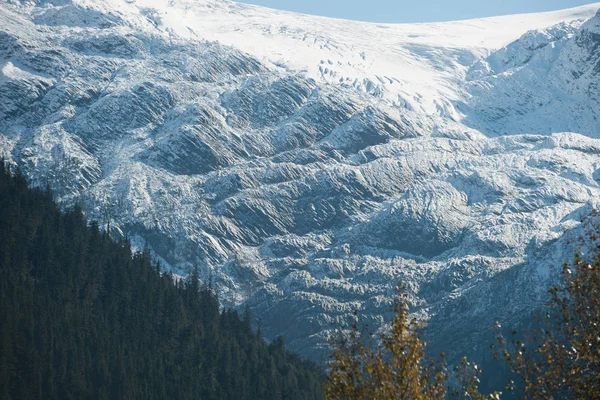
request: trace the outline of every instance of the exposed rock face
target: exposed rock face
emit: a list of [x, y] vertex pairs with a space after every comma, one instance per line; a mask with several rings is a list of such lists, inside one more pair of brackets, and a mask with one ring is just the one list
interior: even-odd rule
[[[415, 312], [431, 321], [430, 328], [438, 343], [454, 350], [452, 356], [473, 350], [494, 320], [516, 321], [537, 304], [562, 261], [569, 258], [568, 241], [580, 232], [580, 217], [587, 215], [600, 196], [600, 16], [593, 17], [592, 6], [564, 16], [562, 22], [528, 32], [503, 48], [420, 43], [418, 33], [401, 40], [392, 55], [426, 76], [384, 75], [350, 78], [368, 64], [372, 53], [351, 54], [352, 43], [335, 42], [335, 34], [347, 35], [343, 22], [303, 18], [269, 31], [260, 20], [261, 10], [223, 1], [175, 2], [173, 7], [198, 7], [199, 11], [249, 21], [223, 30], [201, 24], [185, 38], [167, 26], [169, 13], [137, 4], [108, 0], [1, 4], [0, 8], [0, 156], [17, 164], [34, 185], [50, 185], [65, 204], [80, 202], [88, 215], [139, 243], [145, 240], [167, 267], [181, 274], [197, 263], [205, 280], [212, 276], [223, 300], [235, 306], [250, 305], [268, 337], [283, 333], [291, 347], [321, 361], [328, 336], [359, 308], [372, 327], [382, 326], [397, 280], [405, 283], [414, 301]], [[200, 39], [217, 33], [225, 35], [236, 30], [294, 41], [299, 57], [276, 62], [252, 54], [252, 43], [229, 46]], [[303, 57], [306, 45], [333, 55], [318, 62], [314, 73], [287, 67]], [[385, 28], [365, 24], [352, 26], [370, 32]], [[390, 41], [403, 27], [388, 27]], [[460, 24], [428, 27], [444, 32]], [[361, 36], [350, 37], [360, 49]], [[491, 19], [489, 29], [499, 29]]]

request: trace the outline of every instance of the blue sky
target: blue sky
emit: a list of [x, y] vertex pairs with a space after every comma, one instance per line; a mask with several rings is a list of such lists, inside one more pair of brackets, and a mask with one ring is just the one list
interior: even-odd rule
[[556, 10], [594, 3], [594, 1], [584, 0], [239, 0], [240, 2], [311, 14], [366, 21], [385, 22], [420, 22], [443, 21], [520, 13]]

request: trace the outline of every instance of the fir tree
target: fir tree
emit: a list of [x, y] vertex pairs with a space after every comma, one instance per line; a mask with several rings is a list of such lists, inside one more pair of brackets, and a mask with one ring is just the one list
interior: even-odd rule
[[0, 399], [7, 399], [166, 399], [322, 399], [323, 373], [318, 367], [286, 351], [282, 341], [269, 345], [251, 328], [249, 312], [242, 319], [235, 310], [220, 310], [219, 303], [211, 288], [201, 285], [196, 267], [186, 282], [176, 282], [169, 273], [161, 273], [159, 264], [153, 263], [148, 249], [132, 255], [129, 241], [116, 242], [95, 223], [87, 224], [79, 208], [62, 213], [54, 203], [49, 190], [29, 189], [23, 176], [11, 174], [5, 163], [0, 164]]

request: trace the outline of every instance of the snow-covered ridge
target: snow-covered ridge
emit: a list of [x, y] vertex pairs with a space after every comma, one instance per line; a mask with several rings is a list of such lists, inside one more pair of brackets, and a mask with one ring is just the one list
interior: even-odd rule
[[217, 41], [252, 55], [261, 61], [297, 71], [305, 71], [311, 78], [350, 86], [429, 113], [448, 112], [448, 101], [460, 97], [462, 78], [466, 69], [477, 59], [514, 41], [527, 31], [546, 28], [564, 22], [583, 21], [592, 17], [599, 7], [600, 3], [554, 12], [479, 19], [444, 23], [404, 24], [378, 24], [311, 16], [281, 11], [224, 0], [139, 0], [132, 2], [117, 0], [83, 1], [79, 4], [107, 13], [116, 9], [130, 16], [144, 16], [160, 29], [184, 38]]
[[578, 234], [580, 218], [596, 206], [600, 193], [600, 123], [600, 53], [599, 4], [564, 11], [435, 24], [387, 25], [330, 19], [282, 12], [225, 1], [56, 0], [0, 3], [0, 155], [17, 163], [34, 185], [50, 184], [64, 203], [81, 201], [88, 215], [141, 243], [146, 240], [164, 263], [182, 274], [195, 263], [218, 284], [222, 299], [234, 305], [249, 304], [262, 319], [266, 335], [285, 334], [292, 347], [317, 358], [329, 333], [360, 307], [376, 327], [387, 313], [395, 282], [402, 280], [411, 291], [416, 312], [431, 321], [431, 331], [458, 353], [468, 350], [494, 319], [513, 320], [539, 302], [553, 271], [569, 256], [566, 242]]

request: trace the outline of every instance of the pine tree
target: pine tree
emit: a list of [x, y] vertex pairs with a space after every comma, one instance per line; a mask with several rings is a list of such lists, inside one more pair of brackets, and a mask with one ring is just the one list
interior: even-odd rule
[[[172, 398], [189, 399], [281, 399], [281, 387], [295, 388], [286, 392], [286, 399], [322, 399], [323, 373], [317, 366], [287, 352], [282, 344], [267, 345], [260, 335], [252, 331], [249, 312], [242, 319], [235, 310], [220, 310], [219, 303], [211, 287], [201, 285], [196, 267], [186, 282], [175, 281], [171, 274], [160, 272], [160, 266], [152, 262], [149, 249], [132, 255], [129, 241], [116, 242], [94, 222], [87, 224], [79, 208], [61, 213], [48, 191], [28, 188], [23, 176], [13, 174], [0, 162], [0, 327], [0, 399], [78, 399], [133, 398], [156, 399]], [[294, 385], [302, 379], [308, 383], [302, 387]], [[274, 345], [277, 352], [269, 351]]]

